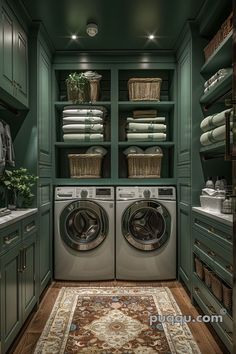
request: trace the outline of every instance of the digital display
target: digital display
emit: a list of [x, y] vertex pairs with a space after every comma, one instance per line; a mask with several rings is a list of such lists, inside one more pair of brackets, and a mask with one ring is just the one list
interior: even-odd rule
[[167, 196], [165, 195], [169, 196], [172, 196], [173, 194], [173, 190], [170, 188], [159, 188], [158, 191], [159, 196]]
[[102, 196], [100, 195], [109, 196], [111, 195], [111, 189], [107, 188], [97, 188], [96, 190], [96, 194], [98, 197], [99, 195]]

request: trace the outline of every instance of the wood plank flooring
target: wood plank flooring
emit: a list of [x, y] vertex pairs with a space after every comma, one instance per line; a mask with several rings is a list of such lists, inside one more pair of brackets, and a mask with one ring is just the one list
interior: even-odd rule
[[[181, 284], [177, 281], [159, 282], [139, 282], [117, 281], [104, 281], [100, 282], [53, 282], [44, 295], [37, 311], [33, 315], [30, 321], [27, 323], [9, 352], [9, 353], [20, 354], [31, 354], [34, 352], [34, 348], [39, 338], [51, 311], [61, 287], [66, 286], [76, 286], [87, 287], [92, 286], [96, 287], [105, 286], [151, 286], [164, 286], [169, 287], [181, 310], [184, 315], [190, 315], [195, 317], [199, 314], [198, 310], [193, 306], [187, 293]], [[202, 354], [224, 354], [228, 353], [226, 349], [220, 341], [210, 326], [203, 323], [189, 323], [189, 327], [200, 349]]]

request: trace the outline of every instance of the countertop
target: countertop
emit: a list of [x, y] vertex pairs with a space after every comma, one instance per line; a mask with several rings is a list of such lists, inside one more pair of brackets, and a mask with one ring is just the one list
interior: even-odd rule
[[37, 213], [38, 209], [36, 208], [26, 209], [20, 209], [12, 211], [11, 214], [4, 216], [0, 217], [0, 229], [1, 229], [10, 225], [13, 223], [25, 218], [36, 213]]
[[192, 210], [200, 213], [201, 214], [206, 216], [212, 219], [222, 223], [228, 226], [233, 226], [233, 215], [231, 214], [225, 214], [213, 212], [208, 210], [201, 207], [193, 207]]

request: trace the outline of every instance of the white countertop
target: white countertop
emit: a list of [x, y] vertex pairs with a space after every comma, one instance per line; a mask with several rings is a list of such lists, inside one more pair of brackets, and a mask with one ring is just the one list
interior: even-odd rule
[[12, 211], [11, 214], [4, 216], [0, 217], [0, 229], [1, 229], [10, 225], [18, 221], [36, 213], [37, 213], [38, 209], [36, 208], [27, 209], [29, 208], [25, 209], [20, 209]]
[[208, 210], [201, 207], [193, 207], [192, 210], [198, 212], [203, 215], [207, 216], [208, 217], [224, 224], [231, 227], [232, 225], [233, 227], [233, 214], [226, 214], [213, 212]]

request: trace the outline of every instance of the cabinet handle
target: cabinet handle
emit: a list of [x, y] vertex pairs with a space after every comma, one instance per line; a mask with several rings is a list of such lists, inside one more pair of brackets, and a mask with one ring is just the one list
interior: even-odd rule
[[225, 267], [229, 272], [233, 273], [233, 267], [230, 263], [230, 265], [226, 265], [226, 267]]
[[23, 272], [26, 268], [26, 249], [23, 249], [22, 253], [23, 251], [23, 268], [22, 266]]
[[200, 293], [200, 289], [197, 287], [194, 288], [195, 292], [199, 294]]
[[225, 332], [231, 339], [232, 341], [232, 335], [233, 335], [232, 331], [230, 331], [226, 329], [224, 330]]
[[28, 232], [32, 231], [35, 227], [35, 222], [34, 221], [32, 222], [25, 227], [25, 231]]
[[215, 231], [216, 230], [212, 227], [210, 227], [210, 229], [209, 227], [207, 231], [210, 233], [214, 233]]
[[21, 272], [22, 274], [23, 270], [23, 250], [20, 250], [19, 258], [20, 260], [19, 259], [20, 264], [19, 265], [18, 272]]
[[7, 245], [9, 245], [13, 242], [18, 238], [19, 238], [19, 236], [18, 232], [16, 232], [12, 234], [4, 237], [4, 243]]
[[211, 251], [209, 251], [206, 253], [210, 256], [214, 257], [216, 255], [215, 252]]
[[207, 305], [207, 307], [212, 314], [215, 315], [216, 314], [215, 309], [212, 305]]
[[195, 241], [195, 245], [200, 246], [201, 245], [200, 241], [196, 240]]

